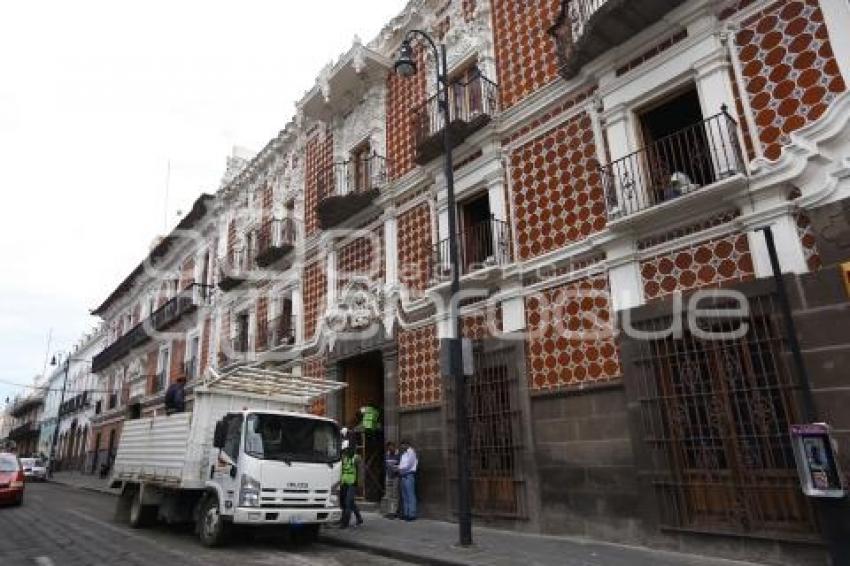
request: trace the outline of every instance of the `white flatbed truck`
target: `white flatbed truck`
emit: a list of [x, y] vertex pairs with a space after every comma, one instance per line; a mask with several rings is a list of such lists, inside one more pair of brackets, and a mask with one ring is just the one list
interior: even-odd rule
[[158, 519], [169, 523], [194, 522], [201, 541], [208, 546], [223, 545], [234, 525], [288, 527], [294, 535], [310, 540], [316, 538], [321, 524], [340, 520], [339, 495], [341, 444], [339, 427], [334, 421], [305, 413], [309, 402], [316, 397], [341, 389], [342, 383], [293, 375], [246, 365], [220, 373], [210, 370], [210, 378], [195, 387], [192, 411], [125, 421], [113, 469], [111, 486], [122, 489], [115, 517], [126, 520], [137, 529]]

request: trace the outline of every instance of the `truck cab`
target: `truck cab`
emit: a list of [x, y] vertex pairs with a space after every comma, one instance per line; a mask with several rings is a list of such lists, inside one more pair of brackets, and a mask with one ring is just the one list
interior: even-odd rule
[[315, 525], [340, 520], [339, 491], [341, 444], [339, 426], [332, 420], [305, 414], [267, 410], [244, 410], [226, 414], [215, 425], [214, 440], [209, 462], [210, 476], [207, 486], [217, 494], [219, 515], [226, 521], [235, 524], [266, 524]]

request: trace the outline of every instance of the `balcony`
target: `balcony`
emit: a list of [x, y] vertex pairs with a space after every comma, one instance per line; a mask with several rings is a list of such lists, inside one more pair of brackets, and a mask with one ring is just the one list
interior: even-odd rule
[[702, 194], [706, 199], [713, 198], [708, 189], [724, 180], [746, 173], [745, 164], [739, 141], [737, 124], [724, 108], [722, 112], [659, 140], [633, 153], [602, 167], [601, 171], [605, 192], [609, 221], [616, 221], [646, 211], [677, 199], [688, 197], [694, 205], [692, 194]]
[[245, 249], [235, 249], [230, 251], [224, 261], [220, 269], [218, 286], [221, 290], [226, 292], [236, 288], [246, 281], [253, 266], [253, 258]]
[[39, 435], [40, 429], [34, 422], [26, 422], [11, 429], [7, 437], [12, 440], [20, 440], [32, 436]]
[[[508, 265], [512, 260], [509, 226], [507, 222], [493, 218], [473, 225], [458, 234], [458, 259], [461, 271], [461, 276], [492, 267]], [[452, 269], [449, 250], [449, 238], [440, 241], [434, 248], [431, 264], [431, 280], [434, 285], [449, 280], [452, 274]]]
[[685, 2], [685, 0], [562, 0], [561, 14], [551, 30], [558, 44], [559, 67], [561, 75], [568, 80], [573, 78], [579, 73], [583, 66], [607, 51], [623, 43], [660, 20], [673, 9]]
[[297, 236], [296, 222], [291, 217], [282, 219], [269, 219], [262, 227], [260, 231], [256, 262], [259, 267], [267, 268], [276, 264], [293, 250], [296, 244]]
[[189, 285], [149, 316], [151, 330], [159, 332], [165, 331], [172, 327], [185, 317], [194, 312], [201, 306], [209, 306], [211, 302], [212, 290], [211, 286], [194, 283]]
[[[452, 147], [457, 147], [471, 135], [486, 126], [498, 112], [498, 89], [497, 85], [479, 73], [464, 81], [456, 81], [449, 86], [450, 109], [450, 123], [448, 129]], [[416, 160], [418, 164], [424, 165], [443, 154], [443, 137], [444, 121], [438, 96], [434, 95], [414, 110], [413, 119], [414, 138], [417, 150]]]
[[80, 411], [82, 409], [86, 408], [90, 405], [88, 392], [84, 391], [74, 397], [63, 402], [59, 409], [59, 415], [60, 417]]
[[328, 229], [334, 227], [371, 206], [373, 202], [387, 182], [387, 159], [375, 153], [366, 156], [354, 158], [338, 163], [317, 172], [318, 202], [317, 212], [322, 229]]
[[145, 321], [138, 324], [94, 357], [92, 363], [92, 371], [96, 373], [101, 371], [107, 367], [112, 363], [124, 357], [135, 348], [145, 343], [150, 337], [145, 326]]
[[267, 334], [268, 338], [268, 346], [270, 350], [295, 344], [296, 336], [295, 326], [296, 320], [293, 315], [282, 315], [269, 322]]

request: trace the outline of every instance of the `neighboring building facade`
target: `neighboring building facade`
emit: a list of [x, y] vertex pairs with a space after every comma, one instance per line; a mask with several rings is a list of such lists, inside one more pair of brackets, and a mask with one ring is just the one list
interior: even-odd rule
[[[385, 439], [410, 438], [420, 454], [419, 488], [425, 515], [451, 518], [455, 491], [453, 383], [440, 376], [440, 339], [454, 335], [448, 316], [448, 209], [440, 134], [448, 126], [453, 142], [463, 300], [461, 332], [473, 341], [474, 373], [468, 380], [474, 512], [478, 520], [529, 531], [573, 534], [787, 563], [822, 563], [824, 548], [811, 503], [801, 496], [787, 438], [788, 425], [806, 420], [782, 331], [764, 238], [757, 229], [770, 225], [790, 284], [819, 418], [834, 425], [845, 471], [850, 470], [850, 425], [839, 408], [848, 392], [833, 356], [847, 356], [847, 299], [836, 264], [850, 259], [850, 185], [844, 164], [850, 152], [850, 99], [844, 80], [850, 73], [850, 5], [824, 0], [640, 0], [414, 0], [368, 45], [356, 41], [299, 101], [297, 117], [251, 160], [233, 157], [217, 195], [205, 197], [95, 312], [105, 320], [107, 347], [93, 359], [101, 390], [113, 391], [94, 418], [92, 448], [107, 463], [114, 454], [122, 420], [160, 410], [163, 390], [176, 376], [203, 377], [208, 370], [247, 360], [347, 382], [346, 390], [311, 407], [350, 426], [362, 405], [381, 409]], [[734, 289], [748, 297], [747, 335], [707, 343], [691, 328], [678, 335], [663, 334], [679, 308], [686, 315], [698, 306], [679, 297], [707, 288]], [[417, 47], [419, 73], [408, 79], [393, 74], [393, 60], [408, 29], [427, 29], [448, 47], [452, 124], [444, 125], [437, 112], [431, 55]], [[381, 497], [381, 447], [364, 446], [368, 478], [361, 496]], [[818, 321], [830, 321], [831, 334], [818, 329]]]
[[[67, 379], [65, 386], [64, 401], [56, 407], [59, 430], [56, 448], [56, 470], [94, 472], [94, 453], [89, 451], [92, 435], [91, 418], [95, 415], [96, 405], [95, 400], [98, 396], [96, 375], [91, 370], [92, 357], [103, 350], [104, 344], [104, 335], [99, 329], [83, 336], [69, 353]], [[56, 391], [61, 395], [62, 385], [65, 379], [65, 362], [60, 364], [61, 374], [56, 389], [52, 387], [48, 394], [48, 401], [58, 402]]]
[[38, 455], [41, 415], [43, 410], [44, 398], [43, 381], [39, 375], [33, 381], [32, 389], [14, 399], [7, 411], [9, 419], [7, 438], [15, 443], [16, 453], [20, 456]]
[[61, 391], [65, 375], [64, 370], [64, 365], [58, 363], [50, 368], [50, 372], [47, 376], [44, 383], [45, 387], [45, 392], [44, 405], [41, 417], [39, 438], [38, 445], [38, 452], [47, 456], [50, 455], [58, 419]]

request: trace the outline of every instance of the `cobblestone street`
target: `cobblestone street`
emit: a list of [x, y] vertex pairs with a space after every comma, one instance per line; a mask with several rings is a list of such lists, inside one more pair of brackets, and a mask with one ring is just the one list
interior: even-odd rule
[[401, 565], [405, 563], [356, 551], [319, 544], [300, 546], [287, 542], [286, 537], [256, 536], [250, 540], [237, 535], [229, 546], [222, 549], [209, 549], [201, 546], [189, 527], [174, 529], [163, 525], [147, 530], [135, 530], [111, 520], [116, 497], [52, 484], [28, 484], [23, 507], [0, 507], [0, 562], [3, 566], [48, 565], [64, 566], [125, 564], [130, 565], [257, 565], [275, 564], [286, 565], [326, 565], [349, 564], [383, 566]]

